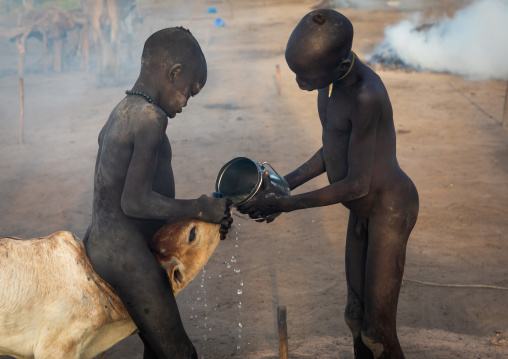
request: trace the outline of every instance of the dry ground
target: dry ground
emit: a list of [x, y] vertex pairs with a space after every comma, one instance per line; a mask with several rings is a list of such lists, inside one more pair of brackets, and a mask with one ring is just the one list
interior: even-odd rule
[[[387, 87], [394, 109], [399, 163], [415, 182], [420, 194], [420, 216], [407, 248], [406, 278], [448, 284], [488, 284], [508, 287], [507, 259], [508, 253], [508, 130], [499, 127], [506, 84], [500, 81], [468, 82], [453, 75], [378, 70]], [[222, 165], [234, 157], [245, 155], [259, 161], [268, 161], [279, 171], [286, 174], [305, 161], [320, 147], [320, 126], [317, 115], [315, 94], [299, 90], [284, 60], [284, 47], [294, 26], [315, 2], [311, 1], [236, 1], [232, 2], [196, 0], [192, 1], [147, 3], [139, 6], [146, 20], [135, 36], [135, 56], [139, 56], [144, 38], [159, 28], [184, 24], [203, 45], [209, 71], [207, 86], [178, 117], [170, 121], [167, 132], [172, 144], [178, 198], [193, 198], [213, 191], [215, 178]], [[344, 253], [347, 211], [339, 205], [291, 213], [268, 225], [237, 219], [228, 240], [221, 243], [203, 272], [178, 297], [182, 319], [202, 358], [277, 358], [275, 309], [278, 304], [287, 305], [290, 358], [352, 358], [351, 336], [341, 317], [346, 300]], [[75, 71], [49, 75], [33, 73], [26, 75], [25, 145], [18, 145], [18, 101], [17, 76], [6, 74], [0, 80], [0, 234], [27, 237], [41, 236], [60, 230], [69, 230], [82, 237], [90, 220], [93, 173], [98, 134], [109, 113], [137, 77], [136, 65], [125, 65], [125, 74], [118, 79]], [[490, 289], [435, 287], [406, 282], [401, 291], [398, 315], [399, 338], [408, 358], [507, 358], [508, 348], [503, 342], [508, 332], [508, 292]], [[397, 22], [409, 12], [407, 3], [403, 11], [384, 7], [342, 10], [355, 26], [354, 50], [362, 58], [382, 39], [385, 25]], [[131, 337], [109, 350], [105, 358], [141, 358], [142, 348], [138, 337]], [[2, 40], [0, 62], [3, 70], [16, 63], [15, 46]], [[275, 64], [282, 66], [282, 94], [278, 97], [275, 84]], [[327, 184], [324, 175], [300, 189], [307, 191]], [[213, 16], [222, 16], [226, 22], [225, 28], [213, 28]], [[208, 6], [217, 6], [218, 15], [206, 14]], [[39, 46], [33, 41], [31, 48], [34, 53]]]

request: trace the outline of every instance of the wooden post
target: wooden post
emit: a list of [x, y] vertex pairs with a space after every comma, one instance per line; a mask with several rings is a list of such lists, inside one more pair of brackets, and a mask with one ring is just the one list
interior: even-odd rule
[[286, 309], [286, 305], [278, 305], [277, 308], [277, 320], [278, 328], [279, 350], [279, 359], [288, 359], [288, 339], [287, 332]]
[[26, 47], [26, 39], [28, 35], [29, 31], [25, 31], [16, 41], [16, 44], [18, 48], [18, 72], [19, 84], [20, 106], [20, 120], [19, 139], [19, 143], [23, 145], [23, 133], [24, 111], [24, 86], [23, 82], [24, 72], [25, 57]]
[[84, 24], [81, 29], [80, 32], [78, 46], [78, 52], [80, 59], [80, 67], [85, 69], [85, 70], [88, 74], [89, 70], [89, 49], [88, 32], [88, 28], [87, 24]]
[[63, 47], [63, 40], [59, 38], [57, 38], [53, 40], [53, 71], [58, 73], [62, 72]]
[[506, 83], [507, 84], [506, 89], [504, 106], [502, 123], [503, 127], [508, 128], [508, 79]]
[[24, 90], [23, 79], [21, 76], [19, 79], [19, 84], [20, 104], [20, 122], [19, 139], [19, 143], [23, 145], [23, 131], [24, 111]]
[[443, 2], [444, 12], [447, 17], [451, 17], [451, 15], [449, 5], [449, 0], [446, 0]]
[[281, 79], [280, 68], [278, 64], [276, 66], [276, 74], [277, 88], [277, 92], [279, 96], [281, 93]]
[[43, 63], [44, 71], [45, 75], [47, 73], [48, 65], [48, 59], [47, 46], [48, 48], [47, 34], [45, 30], [44, 32], [43, 30], [42, 35], [43, 41], [42, 39], [43, 45]]

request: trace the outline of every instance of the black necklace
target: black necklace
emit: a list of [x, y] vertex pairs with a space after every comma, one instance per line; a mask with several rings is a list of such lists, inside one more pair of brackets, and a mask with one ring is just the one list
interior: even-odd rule
[[130, 90], [126, 90], [125, 93], [128, 95], [136, 95], [143, 96], [148, 102], [152, 104], [153, 102], [153, 101], [149, 95], [143, 92], [139, 91]]

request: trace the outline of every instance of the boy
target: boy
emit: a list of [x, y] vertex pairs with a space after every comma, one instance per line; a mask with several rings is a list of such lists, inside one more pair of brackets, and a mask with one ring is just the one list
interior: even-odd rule
[[350, 210], [346, 244], [346, 270], [348, 297], [344, 317], [354, 337], [355, 358], [404, 358], [396, 333], [396, 312], [405, 259], [406, 242], [417, 220], [419, 203], [417, 190], [408, 176], [402, 171], [397, 162], [395, 134], [391, 104], [386, 90], [380, 78], [352, 53], [353, 26], [346, 17], [335, 11], [327, 9], [314, 11], [305, 16], [295, 28], [287, 44], [286, 58], [300, 88], [307, 91], [318, 90], [318, 110], [323, 130], [322, 135], [323, 146], [307, 162], [285, 177], [292, 190], [326, 171], [330, 185], [319, 190], [292, 196], [281, 196], [270, 188], [268, 178], [264, 179], [265, 190], [252, 200], [239, 208], [242, 213], [249, 214], [251, 218], [259, 218], [274, 213], [341, 203]]
[[224, 237], [231, 223], [229, 205], [224, 198], [213, 198], [204, 195], [194, 200], [175, 200], [174, 179], [171, 164], [171, 147], [165, 132], [169, 118], [174, 118], [187, 104], [189, 97], [197, 95], [205, 84], [207, 76], [206, 61], [198, 43], [188, 30], [179, 27], [161, 30], [151, 35], [145, 43], [142, 56], [140, 74], [132, 90], [126, 91], [127, 95], [114, 109], [99, 135], [99, 148], [95, 168], [92, 222], [85, 236], [86, 250], [95, 271], [115, 289], [139, 330], [145, 346], [144, 358], [199, 358], [183, 327], [174, 296], [166, 275], [161, 269], [148, 248], [148, 242], [155, 232], [167, 222], [190, 216], [222, 225], [221, 232]]

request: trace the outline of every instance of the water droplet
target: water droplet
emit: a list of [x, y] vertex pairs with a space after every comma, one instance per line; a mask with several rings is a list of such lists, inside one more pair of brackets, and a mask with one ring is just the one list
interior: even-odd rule
[[235, 248], [238, 248], [238, 246], [239, 245], [235, 244]]
[[200, 301], [201, 299], [201, 297], [197, 297], [197, 300]]
[[241, 295], [243, 292], [241, 289], [238, 289], [237, 292], [237, 294]]
[[201, 288], [205, 287], [202, 285], [204, 284], [199, 285], [201, 286]]
[[241, 308], [242, 306], [241, 301], [238, 305], [238, 308]]
[[223, 275], [219, 274], [219, 278], [223, 277], [221, 276]]
[[238, 335], [239, 338], [241, 338], [241, 335]]
[[241, 349], [240, 348], [240, 345], [237, 345], [237, 350]]
[[240, 323], [238, 323], [239, 327], [242, 328], [242, 324]]
[[234, 259], [231, 259], [231, 261], [232, 263], [236, 263], [236, 259], [232, 258]]
[[209, 331], [212, 331], [212, 328], [209, 328]]
[[238, 269], [233, 270], [236, 272], [234, 273], [240, 273], [240, 271], [242, 270]]
[[228, 263], [227, 266], [228, 269], [232, 266]]
[[240, 281], [240, 282], [241, 287], [242, 286], [244, 285], [243, 280]]

